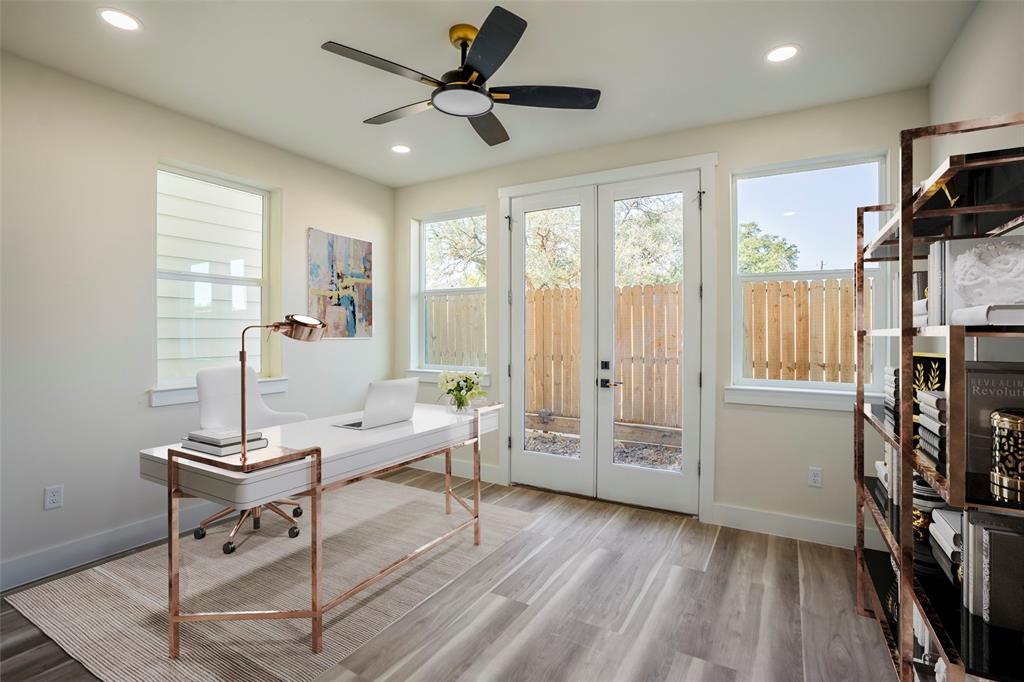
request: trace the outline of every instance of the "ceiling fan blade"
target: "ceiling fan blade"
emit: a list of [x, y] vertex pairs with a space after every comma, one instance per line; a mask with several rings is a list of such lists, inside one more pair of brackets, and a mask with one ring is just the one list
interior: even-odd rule
[[499, 6], [495, 6], [480, 28], [476, 37], [472, 43], [465, 59], [465, 70], [468, 76], [472, 71], [476, 71], [481, 82], [489, 79], [505, 61], [520, 40], [527, 26], [527, 22], [523, 19]]
[[483, 115], [469, 118], [469, 121], [474, 129], [479, 135], [488, 145], [493, 146], [500, 144], [509, 140], [509, 135], [501, 123], [492, 112]]
[[437, 79], [417, 71], [382, 58], [332, 41], [327, 41], [321, 47], [328, 52], [357, 61], [364, 64], [435, 87], [439, 87], [443, 84]]
[[496, 103], [525, 106], [568, 109], [596, 109], [601, 94], [600, 90], [585, 88], [562, 86], [508, 86], [491, 88], [490, 93]]
[[433, 107], [430, 99], [425, 101], [414, 103], [397, 108], [365, 120], [364, 123], [377, 125], [391, 122], [408, 116], [426, 111]]

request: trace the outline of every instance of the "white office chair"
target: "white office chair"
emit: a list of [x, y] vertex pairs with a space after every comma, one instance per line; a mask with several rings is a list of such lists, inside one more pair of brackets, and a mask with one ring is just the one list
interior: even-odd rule
[[[238, 366], [201, 369], [196, 376], [200, 410], [200, 428], [239, 427], [240, 381]], [[299, 412], [282, 412], [271, 409], [264, 401], [258, 390], [258, 383], [255, 371], [247, 366], [246, 390], [247, 424], [251, 430], [304, 420], [308, 418], [306, 414]], [[290, 523], [289, 536], [293, 538], [299, 536], [299, 528], [292, 519], [302, 516], [302, 509], [297, 502], [289, 500], [276, 500], [261, 506], [240, 511], [238, 520], [223, 547], [224, 553], [229, 554], [235, 551], [234, 539], [247, 518], [252, 517], [254, 530], [259, 530], [261, 513], [264, 508], [279, 515]], [[197, 540], [205, 537], [207, 526], [236, 511], [235, 507], [227, 507], [203, 520], [193, 533]], [[280, 509], [281, 505], [292, 506], [292, 518]]]

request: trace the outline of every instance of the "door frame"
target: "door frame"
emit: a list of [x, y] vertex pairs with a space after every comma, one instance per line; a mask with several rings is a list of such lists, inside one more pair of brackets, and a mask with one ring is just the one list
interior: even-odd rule
[[[573, 188], [582, 185], [599, 185], [695, 170], [700, 170], [703, 199], [700, 230], [702, 286], [700, 314], [701, 338], [701, 382], [699, 390], [700, 407], [698, 513], [701, 518], [713, 514], [715, 467], [715, 436], [717, 404], [717, 362], [716, 341], [718, 326], [716, 316], [718, 295], [716, 278], [718, 255], [716, 221], [718, 153], [711, 152], [686, 157], [498, 188], [498, 216], [504, 227], [502, 244], [506, 257], [502, 259], [498, 284], [505, 293], [505, 302], [498, 321], [498, 346], [499, 366], [510, 367], [512, 344], [511, 306], [512, 278], [510, 214], [512, 198]], [[511, 436], [512, 419], [509, 409], [501, 411], [499, 465], [506, 482], [511, 482]], [[511, 397], [511, 381], [506, 370], [498, 375], [498, 393], [505, 404], [509, 406]]]

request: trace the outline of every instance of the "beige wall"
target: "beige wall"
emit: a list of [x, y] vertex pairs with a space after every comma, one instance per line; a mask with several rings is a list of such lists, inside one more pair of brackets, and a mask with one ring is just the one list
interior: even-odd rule
[[[930, 87], [931, 120], [934, 124], [1008, 113], [1024, 111], [1024, 2], [1004, 1], [986, 1], [978, 4], [934, 77]], [[982, 150], [1024, 146], [1024, 125], [999, 130], [934, 139], [932, 143], [932, 160], [936, 165], [951, 154]]]
[[[305, 312], [305, 232], [309, 225], [374, 241], [375, 289], [375, 338], [306, 344], [282, 343], [283, 368], [290, 385], [287, 394], [268, 397], [271, 406], [320, 416], [359, 408], [368, 381], [387, 375], [391, 368], [393, 191], [389, 188], [4, 53], [3, 59], [3, 221], [2, 302], [5, 319], [3, 344], [2, 523], [4, 568], [25, 568], [44, 549], [55, 565], [95, 548], [97, 556], [163, 535], [164, 495], [159, 487], [138, 479], [137, 450], [175, 440], [198, 423], [196, 405], [149, 408], [147, 392], [155, 382], [155, 170], [160, 161], [181, 162], [279, 190], [283, 231], [281, 306], [284, 312]], [[44, 512], [41, 506], [44, 485], [65, 484], [65, 508]]]
[[[800, 533], [795, 527], [807, 527], [801, 516], [821, 523], [822, 539], [846, 530], [853, 518], [854, 492], [851, 474], [852, 422], [851, 413], [724, 404], [721, 390], [730, 382], [731, 324], [730, 320], [731, 174], [762, 166], [817, 157], [880, 151], [896, 154], [899, 130], [929, 122], [927, 90], [919, 89], [769, 117], [683, 131], [546, 157], [396, 190], [395, 372], [409, 367], [411, 328], [416, 318], [412, 284], [406, 270], [415, 266], [413, 223], [419, 217], [476, 205], [486, 207], [488, 227], [489, 280], [498, 283], [508, 256], [503, 250], [504, 224], [499, 214], [498, 189], [506, 186], [711, 152], [719, 153], [715, 202], [718, 248], [714, 256], [718, 268], [706, 274], [704, 284], [717, 289], [718, 307], [706, 316], [707, 324], [715, 325], [717, 363], [715, 504], [778, 513], [788, 518], [776, 524], [780, 532]], [[498, 348], [498, 315], [506, 309], [497, 286], [488, 291], [489, 351]], [[805, 483], [808, 465], [824, 468], [824, 489], [809, 488]], [[491, 374], [501, 376], [496, 353], [491, 352]], [[498, 462], [494, 443], [485, 452], [485, 461]], [[895, 191], [896, 173], [889, 163], [890, 184]]]

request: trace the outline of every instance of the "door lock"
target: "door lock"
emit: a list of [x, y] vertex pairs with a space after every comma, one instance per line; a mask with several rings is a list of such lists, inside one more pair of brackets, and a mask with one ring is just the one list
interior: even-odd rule
[[603, 388], [610, 388], [620, 386], [623, 384], [619, 381], [613, 381], [607, 378], [603, 378], [599, 380], [599, 386]]

